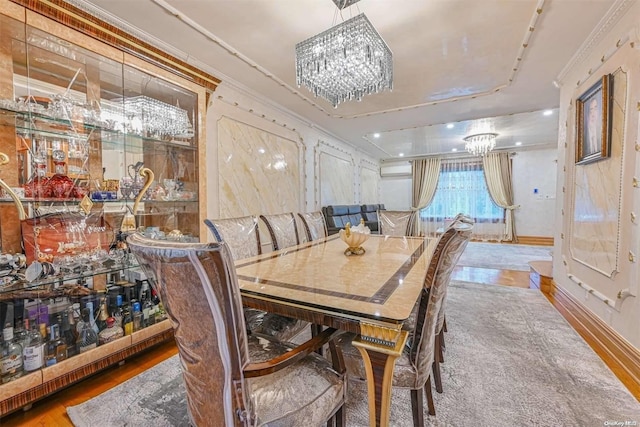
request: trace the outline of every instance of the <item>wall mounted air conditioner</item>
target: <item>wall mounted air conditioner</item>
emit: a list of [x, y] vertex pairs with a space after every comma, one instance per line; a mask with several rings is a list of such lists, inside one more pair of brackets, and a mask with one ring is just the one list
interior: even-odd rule
[[381, 177], [411, 177], [412, 172], [411, 168], [411, 164], [407, 162], [408, 163], [400, 163], [381, 165], [380, 171]]

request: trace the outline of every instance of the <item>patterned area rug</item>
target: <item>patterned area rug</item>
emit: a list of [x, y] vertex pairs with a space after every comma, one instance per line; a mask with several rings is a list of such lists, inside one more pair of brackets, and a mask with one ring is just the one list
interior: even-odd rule
[[[538, 291], [453, 281], [448, 293], [445, 362], [442, 366], [444, 394], [434, 393], [437, 416], [427, 416], [425, 403], [425, 423], [430, 426], [594, 426], [640, 424], [640, 404], [619, 381], [600, 359]], [[95, 398], [66, 410], [76, 427], [98, 426], [102, 427], [131, 426], [142, 427], [189, 426], [178, 357], [176, 356]], [[347, 427], [363, 427], [368, 425], [365, 384], [351, 382], [349, 390], [349, 401], [347, 405]], [[390, 424], [395, 427], [412, 427], [409, 390], [394, 389]]]
[[529, 271], [529, 267], [528, 262], [539, 260], [552, 260], [551, 253], [554, 247], [550, 246], [540, 246], [513, 244], [506, 244], [475, 242], [470, 242], [458, 261], [458, 266], [497, 269], [504, 269], [524, 271]]

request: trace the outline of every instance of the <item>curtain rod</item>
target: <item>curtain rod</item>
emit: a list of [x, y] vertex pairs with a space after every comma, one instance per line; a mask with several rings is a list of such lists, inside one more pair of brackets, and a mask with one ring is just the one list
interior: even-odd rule
[[[412, 156], [404, 157], [401, 159], [388, 159], [382, 160], [381, 164], [382, 163], [401, 162], [405, 161], [410, 162], [414, 160], [418, 160], [439, 157], [444, 160], [455, 159], [472, 159], [474, 158], [480, 160], [482, 157], [472, 155], [467, 153], [462, 153], [460, 154], [431, 155], [429, 156]], [[509, 156], [512, 157], [516, 156], [518, 152], [509, 152]], [[507, 150], [495, 150], [491, 152], [503, 152]]]

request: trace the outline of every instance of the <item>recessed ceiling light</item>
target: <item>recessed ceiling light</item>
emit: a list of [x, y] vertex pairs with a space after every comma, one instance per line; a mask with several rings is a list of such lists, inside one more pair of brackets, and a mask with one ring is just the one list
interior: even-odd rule
[[455, 152], [459, 151], [456, 149], [458, 148], [454, 148], [450, 151]]
[[515, 143], [516, 146], [521, 146], [522, 144], [522, 142], [520, 141], [518, 141], [516, 142]]
[[403, 157], [404, 155], [404, 153], [399, 153], [399, 157]]
[[449, 129], [452, 129], [454, 126], [454, 124], [452, 123], [450, 123], [445, 126]]
[[380, 137], [380, 133], [374, 133], [373, 136], [374, 138], [378, 138]]
[[553, 111], [551, 110], [545, 110], [543, 113], [543, 115], [548, 116], [553, 114]]

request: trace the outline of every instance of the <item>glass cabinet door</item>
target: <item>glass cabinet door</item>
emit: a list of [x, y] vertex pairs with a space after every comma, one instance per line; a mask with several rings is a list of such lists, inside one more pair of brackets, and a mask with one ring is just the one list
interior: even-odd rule
[[128, 182], [135, 181], [135, 170], [141, 167], [149, 168], [154, 172], [155, 180], [142, 199], [143, 203], [137, 213], [138, 227], [149, 227], [156, 232], [165, 233], [179, 233], [183, 235], [197, 237], [199, 232], [198, 199], [198, 149], [196, 141], [197, 129], [197, 94], [128, 65], [124, 65], [124, 94], [122, 104], [131, 136], [125, 141], [125, 157], [127, 168], [124, 178]]
[[[114, 316], [125, 337], [165, 319], [159, 299], [126, 249], [126, 235], [135, 229], [157, 239], [198, 240], [201, 227], [199, 209], [199, 105], [203, 105], [203, 92], [196, 93], [162, 77], [129, 64], [125, 64], [125, 53], [113, 49], [113, 55], [105, 56], [0, 14], [0, 229], [0, 321], [6, 332], [0, 343], [4, 371], [0, 375], [0, 383], [14, 381], [27, 374], [121, 336], [108, 318]], [[80, 323], [96, 332], [92, 342], [79, 341], [78, 335]], [[20, 346], [22, 353], [21, 366], [7, 358]], [[99, 334], [107, 329], [108, 340]]]

